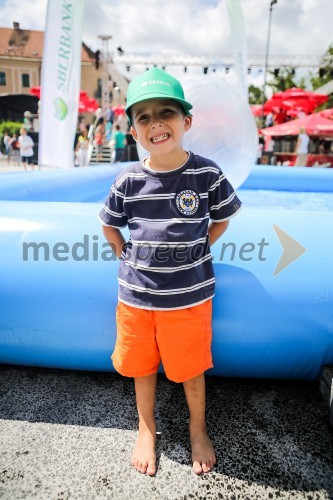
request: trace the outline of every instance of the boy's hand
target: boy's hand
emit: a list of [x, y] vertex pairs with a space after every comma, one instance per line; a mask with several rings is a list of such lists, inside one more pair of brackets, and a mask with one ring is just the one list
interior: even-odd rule
[[227, 219], [226, 221], [218, 222], [211, 222], [208, 228], [209, 244], [211, 246], [217, 241], [226, 230], [228, 228], [229, 222]]
[[125, 244], [125, 240], [120, 230], [114, 227], [108, 226], [102, 226], [103, 232], [106, 239], [110, 245], [113, 251], [118, 258], [120, 258]]

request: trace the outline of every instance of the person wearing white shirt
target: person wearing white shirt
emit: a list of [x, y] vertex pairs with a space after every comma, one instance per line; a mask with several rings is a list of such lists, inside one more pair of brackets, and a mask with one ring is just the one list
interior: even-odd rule
[[310, 139], [308, 135], [306, 133], [304, 128], [300, 128], [300, 134], [299, 134], [296, 146], [295, 152], [297, 156], [294, 167], [295, 166], [306, 166], [308, 152], [308, 148]]
[[21, 158], [21, 160], [26, 171], [27, 169], [27, 164], [32, 166], [32, 170], [34, 170], [33, 157], [33, 149], [34, 143], [31, 137], [27, 135], [27, 132], [25, 128], [21, 128], [20, 130], [20, 134], [21, 134], [18, 139]]

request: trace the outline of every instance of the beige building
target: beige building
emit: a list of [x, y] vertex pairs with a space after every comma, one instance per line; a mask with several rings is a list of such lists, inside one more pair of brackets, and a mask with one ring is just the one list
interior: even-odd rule
[[[0, 28], [0, 94], [6, 93], [13, 94], [30, 94], [30, 87], [41, 86], [41, 71], [44, 41], [44, 32], [40, 31], [21, 29], [18, 23], [14, 23], [13, 28]], [[85, 91], [89, 96], [94, 98], [99, 101], [101, 96], [102, 71], [100, 67], [96, 70], [95, 58], [95, 54], [82, 42], [81, 83], [81, 89]]]

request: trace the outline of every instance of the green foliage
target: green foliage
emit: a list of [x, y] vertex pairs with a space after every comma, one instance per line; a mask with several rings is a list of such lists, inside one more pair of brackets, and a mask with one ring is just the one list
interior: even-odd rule
[[266, 84], [271, 87], [274, 93], [287, 90], [293, 87], [305, 88], [305, 83], [303, 78], [298, 82], [296, 82], [295, 77], [295, 69], [291, 67], [283, 67], [279, 69], [278, 73], [272, 72], [268, 72], [274, 77]]
[[318, 72], [314, 73], [315, 72], [310, 72], [310, 79], [313, 91], [320, 87], [324, 85], [333, 79], [333, 46], [332, 44], [322, 57], [320, 63], [320, 68]]
[[23, 125], [23, 123], [19, 122], [8, 121], [4, 121], [0, 123], [0, 136], [2, 137], [5, 131], [7, 131], [11, 137], [15, 132], [18, 136], [19, 135], [20, 129]]
[[262, 102], [262, 89], [251, 84], [250, 84], [248, 89], [249, 95], [249, 104], [261, 104]]

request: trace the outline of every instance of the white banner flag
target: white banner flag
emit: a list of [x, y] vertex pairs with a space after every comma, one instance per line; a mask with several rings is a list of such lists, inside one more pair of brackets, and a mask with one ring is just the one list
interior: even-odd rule
[[240, 0], [226, 0], [228, 11], [231, 34], [232, 43], [235, 65], [235, 69], [241, 92], [247, 102], [248, 100], [247, 70], [247, 52], [246, 35], [245, 22]]
[[77, 124], [79, 100], [81, 71], [82, 31], [85, 0], [49, 0], [48, 4], [42, 65], [40, 121], [39, 152], [39, 165], [53, 166], [66, 168], [74, 165], [74, 141]]

